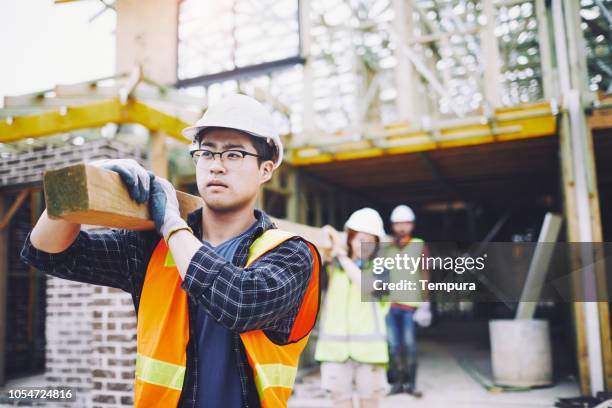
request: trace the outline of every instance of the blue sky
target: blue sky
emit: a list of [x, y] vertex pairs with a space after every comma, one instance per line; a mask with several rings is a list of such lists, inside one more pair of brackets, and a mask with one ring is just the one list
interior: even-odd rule
[[86, 0], [78, 2], [55, 5], [52, 0], [0, 0], [0, 99], [6, 95], [17, 95], [51, 88], [58, 84], [72, 83], [112, 75], [115, 70], [115, 39], [114, 35], [115, 19], [115, 12], [110, 9], [90, 23], [90, 18], [103, 8], [101, 2], [94, 0]]

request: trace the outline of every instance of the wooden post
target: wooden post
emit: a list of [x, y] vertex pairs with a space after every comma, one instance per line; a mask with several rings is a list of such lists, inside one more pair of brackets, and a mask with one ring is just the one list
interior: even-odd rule
[[125, 73], [130, 72], [137, 66], [142, 66], [146, 77], [162, 84], [169, 85], [175, 82], [177, 77], [178, 14], [180, 1], [172, 0], [149, 0], [145, 1], [133, 0], [117, 0], [114, 5], [117, 14], [115, 34], [116, 38], [116, 68], [118, 73]]
[[151, 168], [154, 174], [167, 179], [168, 177], [168, 160], [165, 134], [161, 131], [151, 131], [150, 138], [150, 158]]
[[[568, 242], [602, 242], [602, 236], [596, 168], [591, 131], [588, 126], [584, 108], [587, 85], [586, 63], [584, 38], [580, 26], [579, 3], [569, 1], [553, 0], [552, 6], [555, 34], [555, 46], [561, 90], [565, 109], [561, 122], [561, 162], [564, 178], [564, 188], [568, 229]], [[575, 304], [576, 334], [582, 393], [586, 395], [612, 388], [612, 348], [610, 336], [610, 322], [608, 304], [603, 302], [581, 302]], [[595, 277], [591, 274], [585, 273], [580, 275], [580, 281], [576, 287], [582, 294], [586, 291], [602, 294], [606, 289], [605, 275]], [[599, 255], [594, 251], [582, 250], [580, 256], [580, 263], [575, 266], [583, 267], [587, 271], [592, 270], [593, 260]]]
[[300, 186], [299, 183], [299, 169], [295, 167], [289, 167], [284, 169], [287, 171], [287, 189], [289, 190], [289, 194], [287, 198], [286, 205], [287, 206], [286, 210], [287, 220], [294, 222], [300, 222], [298, 213], [299, 211], [300, 200], [298, 195]]
[[320, 189], [321, 188], [316, 188], [316, 193], [312, 195], [313, 199], [314, 209], [314, 225], [318, 227], [322, 226], [323, 211], [322, 206], [323, 208], [322, 201], [322, 195]]
[[337, 198], [333, 191], [328, 191], [327, 196], [326, 194], [327, 200], [326, 204], [327, 216], [327, 224], [334, 226], [336, 223], [336, 214]]
[[549, 22], [549, 15], [545, 0], [535, 0], [535, 12], [538, 24], [538, 40], [541, 63], [543, 91], [543, 95], [545, 99], [549, 99], [560, 96], [557, 94], [558, 88], [554, 86], [554, 80], [552, 60], [550, 34], [548, 20]]
[[[568, 132], [569, 122], [567, 115], [563, 115], [560, 122], [560, 138], [561, 168], [563, 183], [564, 210], [566, 221], [567, 241], [570, 242], [578, 241], [577, 222], [576, 217], [575, 190], [574, 172], [572, 167], [570, 158], [571, 152], [571, 145]], [[586, 334], [584, 322], [584, 308], [582, 303], [577, 302], [573, 302], [573, 317], [576, 346], [576, 354], [580, 386], [582, 394], [586, 395], [590, 394], [588, 363], [588, 355], [586, 343]], [[576, 273], [572, 277], [572, 284], [574, 293], [582, 292], [582, 284]], [[579, 267], [579, 260], [574, 257], [570, 261], [572, 264], [572, 270], [577, 270]]]
[[[397, 93], [396, 99], [396, 103], [398, 114], [398, 121], [403, 122], [415, 123], [423, 112], [423, 105], [419, 100], [420, 78], [406, 54], [400, 50], [401, 45], [396, 45], [396, 53], [397, 63], [395, 69], [395, 77]], [[397, 42], [401, 44], [408, 43], [413, 39], [413, 8], [412, 1], [404, 0], [393, 0], [392, 5], [395, 13], [394, 24], [395, 35]]]
[[492, 0], [483, 0], [483, 12], [486, 17], [487, 25], [481, 29], [481, 41], [483, 54], [481, 59], [485, 62], [484, 83], [484, 91], [486, 100], [493, 109], [501, 105], [500, 62], [500, 55], [497, 40], [495, 33], [495, 6]]
[[[6, 329], [7, 315], [6, 311], [7, 303], [8, 266], [8, 265], [8, 225], [0, 229], [0, 387], [5, 383], [5, 364], [6, 342]], [[3, 215], [6, 210], [5, 199], [4, 195], [0, 195], [0, 215]]]
[[[180, 1], [172, 0], [117, 0], [114, 5], [117, 15], [115, 35], [116, 39], [116, 73], [123, 73], [132, 72], [135, 67], [142, 67], [143, 73], [147, 78], [164, 85], [171, 85], [177, 81], [177, 66], [178, 18]], [[150, 140], [150, 160], [153, 173], [164, 178], [168, 178], [168, 163], [164, 132], [152, 130]]]
[[307, 204], [308, 206], [307, 197], [307, 193], [308, 189], [307, 185], [304, 181], [303, 177], [300, 175], [298, 186], [296, 192], [298, 199], [298, 212], [297, 222], [305, 224], [307, 223]]
[[311, 0], [298, 0], [299, 14], [299, 22], [300, 50], [302, 57], [306, 60], [303, 66], [302, 95], [303, 112], [302, 115], [302, 132], [295, 135], [294, 144], [298, 146], [305, 144], [309, 138], [315, 136], [316, 130], [315, 122], [314, 97], [312, 84], [314, 76], [313, 73], [313, 61], [311, 55], [312, 38], [311, 35]]

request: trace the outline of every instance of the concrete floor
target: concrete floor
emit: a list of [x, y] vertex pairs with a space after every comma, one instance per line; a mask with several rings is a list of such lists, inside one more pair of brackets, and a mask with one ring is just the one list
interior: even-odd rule
[[[383, 400], [382, 408], [419, 407], [426, 408], [511, 408], [554, 407], [554, 401], [561, 397], [574, 397], [579, 395], [579, 389], [575, 382], [568, 380], [559, 382], [553, 387], [520, 392], [491, 393], [471, 377], [457, 362], [457, 357], [465, 359], [487, 377], [491, 377], [488, 350], [455, 342], [427, 339], [419, 339], [419, 369], [417, 385], [424, 395], [420, 400], [404, 394], [387, 397]], [[296, 384], [294, 396], [289, 401], [289, 408], [313, 408], [332, 407], [332, 403], [326, 398], [320, 387], [319, 372], [315, 371], [312, 375], [306, 376], [301, 383]], [[45, 377], [41, 375], [12, 381], [5, 385], [9, 388], [13, 386], [42, 386]], [[0, 402], [0, 408], [14, 406]]]
[[[554, 407], [554, 402], [561, 397], [574, 397], [579, 395], [578, 385], [570, 380], [561, 381], [549, 388], [536, 389], [523, 392], [513, 392], [493, 393], [488, 391], [471, 377], [458, 363], [456, 357], [465, 358], [483, 374], [490, 376], [489, 352], [485, 350], [479, 350], [463, 345], [450, 345], [434, 340], [422, 339], [419, 344], [419, 369], [417, 385], [424, 395], [420, 400], [407, 395], [396, 395], [384, 398], [382, 408], [409, 407], [448, 408], [509, 408]], [[289, 402], [289, 408], [332, 407], [331, 401], [327, 400], [320, 388], [320, 381], [318, 373], [305, 377], [302, 383], [296, 386], [294, 395]]]

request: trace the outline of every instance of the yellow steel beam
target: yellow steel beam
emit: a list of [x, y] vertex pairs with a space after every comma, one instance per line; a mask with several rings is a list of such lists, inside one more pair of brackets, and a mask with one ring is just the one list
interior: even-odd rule
[[57, 133], [68, 132], [77, 129], [99, 127], [111, 122], [122, 123], [122, 107], [118, 100], [108, 100], [85, 105], [64, 108], [64, 110], [48, 112], [33, 115], [19, 116], [4, 120], [0, 122], [0, 142], [12, 142], [27, 138], [35, 138]]
[[128, 102], [127, 117], [126, 123], [138, 123], [146, 127], [151, 130], [161, 130], [170, 136], [184, 143], [188, 143], [189, 141], [181, 135], [181, 130], [190, 125], [176, 117], [160, 111], [136, 100], [132, 100]]
[[300, 166], [337, 161], [431, 150], [439, 148], [447, 148], [474, 145], [555, 135], [557, 131], [556, 117], [549, 104], [534, 104], [528, 106], [498, 109], [496, 113], [494, 123], [453, 126], [448, 128], [439, 129], [434, 132], [417, 131], [406, 129], [405, 133], [401, 132], [401, 126], [388, 126], [384, 129], [392, 131], [392, 135], [385, 137], [367, 137], [363, 141], [321, 146], [306, 146], [291, 150], [289, 159], [293, 165]]
[[0, 142], [4, 143], [17, 141], [26, 138], [33, 138], [80, 129], [99, 127], [111, 122], [121, 124], [138, 123], [152, 130], [161, 130], [178, 140], [185, 143], [190, 142], [180, 135], [180, 130], [189, 125], [180, 119], [166, 113], [162, 112], [136, 100], [130, 100], [125, 104], [121, 104], [117, 98], [83, 105], [69, 107], [55, 111], [23, 116], [17, 116], [0, 121]]
[[[384, 129], [394, 131], [392, 135], [385, 137], [372, 136], [357, 142], [351, 142], [329, 146], [307, 146], [290, 150], [289, 159], [294, 165], [305, 165], [340, 160], [347, 160], [444, 148], [464, 146], [553, 135], [556, 133], [556, 118], [549, 105], [533, 105], [525, 107], [501, 109], [497, 111], [494, 124], [475, 124], [454, 126], [430, 132], [407, 130], [402, 134], [402, 126], [388, 126]], [[133, 98], [123, 105], [118, 99], [110, 99], [84, 105], [67, 107], [63, 110], [23, 116], [17, 116], [0, 122], [0, 142], [11, 142], [26, 138], [32, 138], [79, 129], [98, 127], [110, 122], [123, 124], [138, 123], [154, 131], [161, 131], [182, 142], [189, 143], [181, 134], [181, 130], [189, 124], [176, 117], [153, 108]]]

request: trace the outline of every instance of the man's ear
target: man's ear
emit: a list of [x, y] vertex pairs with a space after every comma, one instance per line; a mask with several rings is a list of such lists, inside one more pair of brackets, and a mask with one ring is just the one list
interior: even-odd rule
[[274, 169], [274, 163], [269, 160], [264, 162], [260, 165], [260, 169], [261, 183], [262, 184], [270, 180], [272, 176]]

